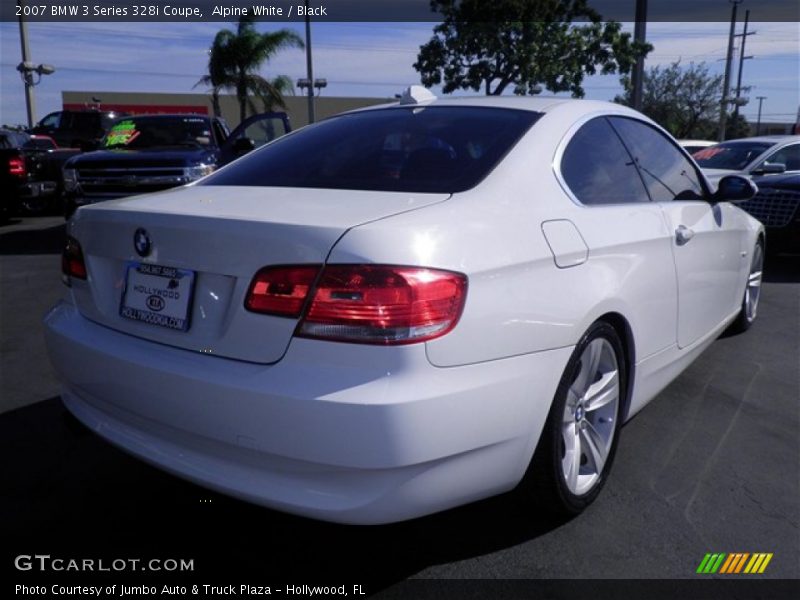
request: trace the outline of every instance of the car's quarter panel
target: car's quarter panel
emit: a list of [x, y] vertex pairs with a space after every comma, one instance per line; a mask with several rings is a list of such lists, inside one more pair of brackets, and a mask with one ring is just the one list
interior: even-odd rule
[[568, 268], [584, 263], [588, 257], [588, 247], [573, 223], [567, 220], [560, 219], [542, 222], [541, 229], [546, 241], [551, 250], [556, 265], [560, 268]]
[[[463, 272], [469, 277], [467, 298], [461, 320], [452, 332], [426, 344], [431, 363], [444, 367], [468, 364], [574, 345], [592, 322], [607, 312], [619, 312], [628, 320], [634, 333], [637, 356], [645, 357], [675, 343], [677, 308], [676, 283], [669, 234], [658, 206], [649, 204], [585, 207], [570, 201], [558, 182], [551, 164], [566, 127], [561, 116], [544, 115], [484, 182], [469, 192], [455, 194], [451, 200], [419, 211], [379, 220], [350, 230], [333, 248], [329, 261], [337, 263], [382, 262], [428, 266]], [[588, 261], [566, 270], [557, 267], [542, 230], [542, 222], [569, 218], [588, 247]]]
[[[512, 488], [521, 479], [549, 408], [549, 403], [570, 350], [565, 349], [455, 369], [437, 369], [428, 362], [423, 344], [387, 348], [294, 339], [284, 359], [275, 365], [250, 364], [158, 345], [109, 330], [82, 317], [70, 303], [61, 303], [45, 317], [48, 352], [66, 388], [67, 405], [95, 431], [119, 445], [166, 468], [231, 493], [269, 505], [327, 518], [363, 522], [378, 519], [365, 505], [379, 501], [396, 507], [382, 516], [383, 521], [434, 511]], [[344, 509], [364, 508], [358, 515], [336, 516]], [[437, 473], [436, 478], [424, 475], [429, 468]], [[456, 495], [443, 492], [452, 485]]]
[[[393, 213], [405, 211], [446, 199], [447, 195], [354, 192], [257, 188], [193, 187], [154, 195], [109, 202], [79, 210], [70, 225], [70, 234], [81, 242], [88, 270], [88, 281], [73, 281], [72, 294], [76, 305], [85, 317], [131, 335], [208, 354], [264, 363], [277, 361], [283, 355], [297, 324], [297, 319], [256, 314], [243, 309], [245, 296], [254, 274], [263, 266], [291, 264], [322, 265], [334, 243], [349, 227]], [[138, 262], [195, 271], [195, 283], [188, 331], [180, 331], [122, 317], [120, 311], [129, 265]], [[153, 248], [147, 257], [138, 256], [134, 247], [134, 233], [141, 227], [147, 231]]]

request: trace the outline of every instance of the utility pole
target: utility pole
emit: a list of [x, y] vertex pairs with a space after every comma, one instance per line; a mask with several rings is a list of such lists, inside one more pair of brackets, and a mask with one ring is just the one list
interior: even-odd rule
[[305, 0], [305, 25], [306, 47], [307, 78], [309, 82], [308, 93], [308, 116], [309, 124], [315, 123], [315, 115], [314, 96], [312, 55], [311, 42], [311, 38], [310, 17], [308, 9], [308, 0]]
[[731, 71], [735, 30], [737, 10], [738, 6], [743, 0], [729, 0], [733, 5], [731, 19], [725, 71], [720, 113], [719, 135], [717, 139], [721, 142], [725, 140], [727, 113], [727, 108], [729, 101]]
[[[30, 129], [34, 125], [36, 114], [34, 93], [33, 92], [34, 85], [33, 74], [30, 70], [20, 70], [23, 80], [25, 92], [28, 126]], [[21, 65], [27, 65], [31, 64], [27, 33], [27, 24], [24, 19], [23, 15], [24, 0], [17, 0], [17, 4], [20, 8], [19, 25], [22, 60]]]
[[745, 57], [745, 45], [747, 36], [755, 34], [757, 32], [748, 32], [748, 27], [750, 10], [748, 9], [745, 13], [744, 28], [743, 33], [736, 36], [742, 38], [741, 42], [739, 62], [737, 82], [736, 93], [734, 104], [734, 120], [738, 119], [740, 106], [744, 104], [745, 102], [740, 101], [743, 65], [745, 60], [754, 58], [752, 55]]
[[[632, 75], [632, 106], [635, 110], [642, 111], [643, 97], [644, 57], [640, 56], [636, 61]], [[634, 39], [636, 42], [645, 43], [646, 39], [647, 0], [636, 0]]]
[[763, 101], [768, 98], [765, 96], [756, 96], [759, 101], [757, 121], [756, 132], [756, 136], [760, 135], [760, 128], [762, 109], [762, 105]]

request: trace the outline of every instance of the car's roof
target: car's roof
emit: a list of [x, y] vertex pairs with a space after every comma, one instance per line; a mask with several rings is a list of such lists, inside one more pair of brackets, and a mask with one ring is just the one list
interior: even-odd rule
[[190, 113], [159, 113], [155, 114], [145, 113], [135, 114], [123, 116], [122, 118], [127, 119], [144, 117], [151, 118], [198, 118], [208, 119], [212, 118], [208, 114]]
[[402, 101], [360, 108], [349, 112], [353, 113], [365, 111], [397, 108], [416, 107], [492, 107], [522, 110], [540, 113], [552, 112], [557, 108], [566, 108], [570, 107], [580, 114], [600, 112], [635, 115], [647, 119], [642, 115], [623, 105], [611, 102], [557, 97], [551, 96], [462, 96], [455, 97], [446, 96], [422, 100], [416, 103]]
[[558, 105], [571, 102], [580, 102], [573, 99], [553, 97], [499, 96], [463, 96], [461, 97], [441, 97], [427, 103], [420, 103], [421, 105], [434, 106], [462, 106], [493, 107], [514, 108], [539, 112], [545, 112]]

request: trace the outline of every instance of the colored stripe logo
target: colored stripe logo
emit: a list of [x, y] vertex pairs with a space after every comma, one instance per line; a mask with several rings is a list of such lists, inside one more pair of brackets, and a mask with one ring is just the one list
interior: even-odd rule
[[773, 553], [707, 553], [697, 568], [696, 574], [759, 574], [764, 573], [773, 556]]

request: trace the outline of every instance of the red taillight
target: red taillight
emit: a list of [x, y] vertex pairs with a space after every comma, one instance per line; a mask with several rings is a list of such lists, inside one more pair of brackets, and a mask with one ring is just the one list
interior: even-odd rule
[[391, 345], [426, 341], [443, 335], [454, 327], [460, 316], [465, 299], [467, 279], [463, 274], [423, 268], [374, 265], [339, 265], [325, 267], [308, 309], [298, 329], [299, 336], [353, 342]]
[[69, 284], [70, 278], [87, 279], [87, 273], [82, 250], [78, 241], [74, 238], [68, 236], [65, 248], [62, 254], [62, 271], [65, 283]]
[[467, 285], [467, 276], [458, 273], [424, 268], [380, 265], [327, 265], [319, 276], [320, 266], [297, 266], [267, 267], [257, 272], [251, 283], [245, 301], [245, 308], [254, 312], [296, 318], [303, 314], [297, 329], [297, 336], [351, 342], [390, 345], [427, 341], [445, 334], [455, 326], [463, 309]]
[[296, 318], [300, 316], [303, 307], [312, 285], [319, 271], [320, 266], [291, 266], [287, 267], [267, 267], [258, 271], [252, 281], [244, 304], [249, 311]]
[[9, 159], [8, 166], [8, 173], [13, 176], [21, 177], [25, 177], [27, 173], [24, 159], [20, 157], [13, 157]]

